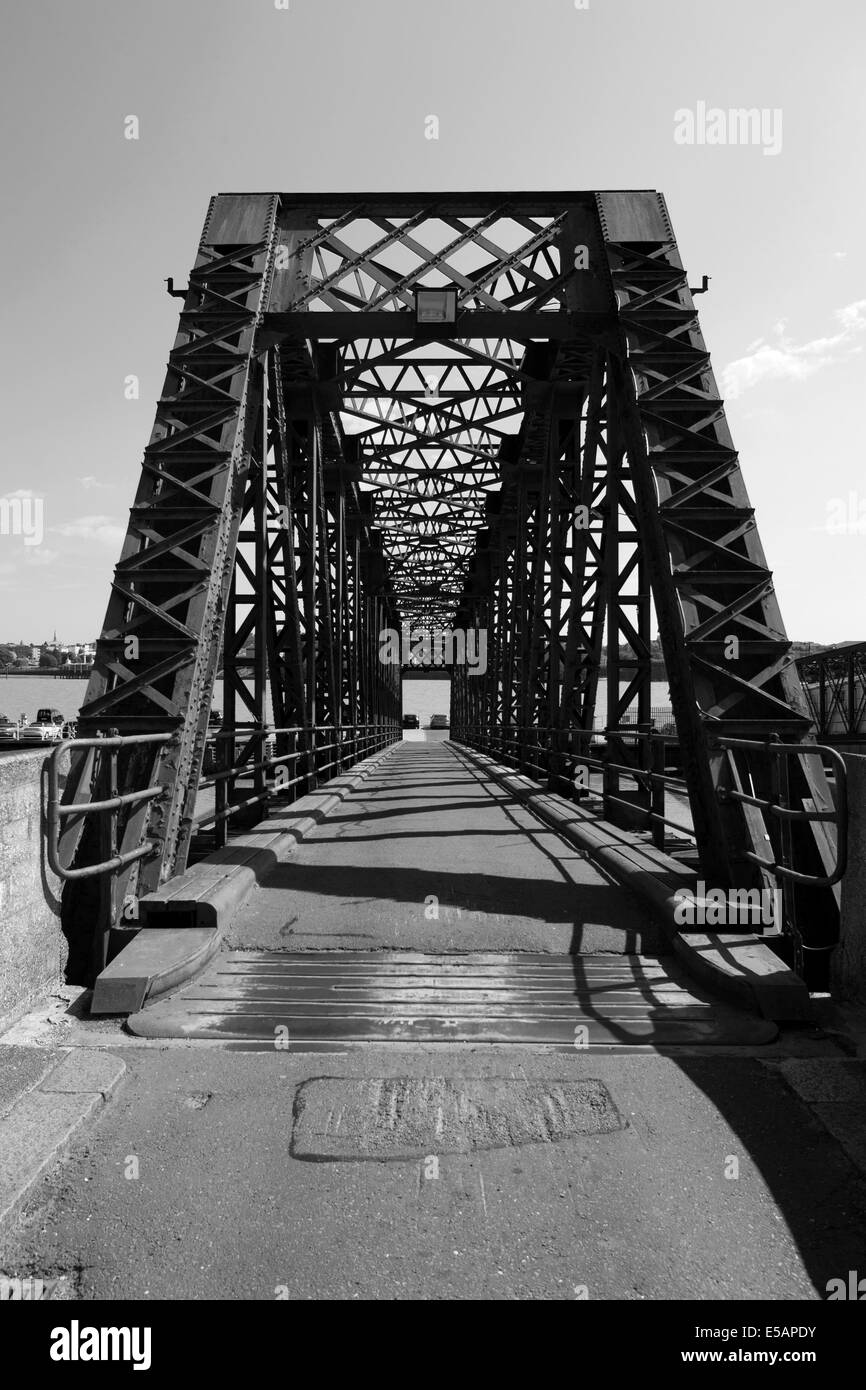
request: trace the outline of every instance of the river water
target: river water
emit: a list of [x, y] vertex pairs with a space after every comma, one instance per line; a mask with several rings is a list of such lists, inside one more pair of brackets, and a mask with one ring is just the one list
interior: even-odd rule
[[[69, 680], [35, 675], [25, 676], [0, 677], [0, 713], [14, 720], [23, 713], [31, 720], [39, 707], [58, 708], [66, 718], [75, 718], [88, 687], [85, 679]], [[422, 728], [427, 727], [433, 713], [448, 713], [450, 702], [450, 682], [417, 680], [405, 681], [403, 687], [403, 712], [418, 714]], [[652, 703], [654, 710], [670, 709], [670, 698], [667, 682], [652, 682]], [[600, 728], [604, 722], [604, 703], [606, 696], [606, 684], [602, 679], [599, 683], [597, 721]], [[213, 704], [220, 710], [223, 706], [222, 681], [216, 681]]]
[[57, 708], [68, 720], [76, 717], [87, 688], [87, 679], [61, 679], [36, 675], [29, 676], [0, 676], [0, 713], [15, 721], [23, 712], [29, 721], [34, 718], [38, 708], [45, 707]]

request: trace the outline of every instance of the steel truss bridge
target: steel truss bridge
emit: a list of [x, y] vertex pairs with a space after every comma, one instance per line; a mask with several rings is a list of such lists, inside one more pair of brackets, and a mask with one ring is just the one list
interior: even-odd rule
[[[67, 920], [117, 926], [134, 901], [184, 870], [194, 835], [249, 823], [400, 737], [400, 668], [379, 659], [385, 629], [486, 634], [486, 671], [452, 667], [451, 738], [543, 778], [553, 790], [573, 797], [580, 768], [602, 773], [604, 815], [665, 840], [665, 746], [651, 726], [651, 625], [655, 614], [667, 671], [680, 765], [701, 876], [712, 886], [782, 886], [793, 960], [818, 980], [838, 934], [839, 874], [832, 793], [664, 199], [656, 191], [422, 194], [221, 194], [210, 201], [111, 590], [63, 796], [51, 807]], [[223, 722], [216, 735], [209, 724], [217, 669], [223, 670]], [[592, 735], [601, 668], [606, 667], [603, 745]], [[207, 746], [218, 750], [203, 776]]]
[[866, 643], [847, 643], [798, 658], [797, 664], [819, 737], [835, 747], [861, 751], [866, 743]]

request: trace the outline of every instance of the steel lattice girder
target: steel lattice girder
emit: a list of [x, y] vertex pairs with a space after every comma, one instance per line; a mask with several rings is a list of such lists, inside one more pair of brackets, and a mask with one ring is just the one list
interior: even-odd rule
[[[811, 722], [743, 479], [663, 200], [646, 198], [640, 207], [626, 207], [618, 196], [598, 195], [599, 218], [619, 314], [621, 354], [616, 376], [626, 443], [630, 456], [675, 716], [684, 752], [695, 823], [707, 878], [740, 881], [751, 877], [740, 856], [747, 849], [764, 856], [769, 843], [778, 854], [784, 830], [770, 818], [719, 800], [716, 791], [732, 787], [762, 796], [772, 793], [771, 759], [720, 747], [723, 736], [810, 742]], [[792, 804], [799, 809], [807, 799], [823, 810], [833, 806], [819, 759], [804, 754], [795, 766], [791, 789]], [[826, 848], [811, 826], [798, 825], [792, 831], [798, 865], [805, 872], [822, 874]], [[810, 943], [817, 948], [834, 940], [837, 891], [817, 895], [827, 900], [816, 915]], [[796, 889], [788, 896], [795, 921], [815, 891]]]
[[866, 643], [850, 643], [797, 658], [797, 665], [818, 729], [818, 737], [838, 746], [861, 744], [866, 736]]
[[[261, 397], [261, 371], [253, 356], [253, 338], [264, 304], [274, 246], [277, 197], [263, 195], [241, 204], [212, 200], [183, 310], [113, 585], [106, 618], [79, 723], [79, 734], [86, 737], [113, 728], [120, 732], [169, 731], [175, 736], [168, 752], [132, 754], [123, 773], [133, 785], [161, 784], [166, 797], [127, 822], [125, 838], [138, 845], [144, 818], [149, 837], [159, 843], [161, 853], [141, 869], [141, 880], [150, 888], [184, 864], [190, 816], [200, 772], [223, 617], [233, 579], [242, 506]], [[72, 769], [65, 799], [82, 800], [91, 769], [81, 758]], [[60, 849], [69, 863], [74, 855], [83, 824], [72, 821]]]
[[[489, 629], [488, 673], [474, 684], [455, 671], [453, 716], [481, 724], [591, 729], [605, 629], [611, 682], [607, 722], [650, 712], [649, 594], [655, 603], [704, 868], [718, 881], [745, 879], [741, 851], [775, 829], [716, 796], [727, 785], [767, 784], [761, 760], [720, 750], [716, 736], [729, 733], [809, 739], [809, 717], [663, 199], [655, 193], [220, 195], [211, 205], [87, 696], [81, 729], [168, 729], [173, 742], [156, 767], [167, 801], [128, 822], [132, 839], [146, 829], [160, 851], [141, 876], [144, 887], [182, 868], [223, 623], [228, 696], [253, 729], [264, 725], [267, 682], [275, 720], [304, 726], [393, 717], [400, 707], [395, 673], [376, 660], [379, 634], [404, 621], [439, 630], [469, 620]], [[455, 288], [458, 312], [454, 324], [423, 324], [415, 315], [416, 290]], [[804, 757], [797, 794], [828, 806], [826, 785]], [[804, 830], [798, 846], [804, 866], [817, 864], [815, 845]], [[122, 655], [131, 636], [141, 639], [137, 665]], [[578, 505], [590, 520], [573, 525]]]
[[[128, 814], [117, 851], [135, 849], [145, 833], [157, 852], [118, 877], [121, 889], [134, 882], [140, 895], [184, 868], [218, 662], [223, 655], [227, 717], [238, 730], [232, 758], [252, 763], [260, 758], [269, 680], [271, 705], [278, 718], [308, 729], [317, 720], [340, 726], [336, 681], [343, 681], [342, 710], [354, 722], [397, 722], [400, 708], [396, 678], [376, 661], [377, 633], [392, 610], [383, 589], [381, 547], [362, 499], [328, 468], [341, 451], [332, 416], [320, 404], [315, 356], [307, 350], [263, 352], [257, 342], [279, 245], [277, 195], [221, 195], [211, 202], [169, 365], [79, 723], [79, 734], [166, 732], [172, 737], [166, 750], [125, 753], [120, 770], [124, 787], [160, 786], [164, 797]], [[80, 817], [68, 819], [60, 848], [63, 862], [91, 862], [101, 857], [94, 836]], [[96, 758], [89, 753], [75, 758], [64, 798], [67, 803], [88, 800]], [[343, 617], [341, 655], [335, 657], [331, 594], [336, 593]], [[350, 580], [340, 547], [345, 529], [355, 532], [355, 560]], [[286, 379], [294, 392], [292, 409], [284, 405]], [[354, 627], [348, 630], [348, 603], [355, 604]]]

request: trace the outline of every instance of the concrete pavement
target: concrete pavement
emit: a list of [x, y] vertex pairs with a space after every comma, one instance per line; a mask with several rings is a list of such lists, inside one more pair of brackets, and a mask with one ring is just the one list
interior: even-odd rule
[[[89, 1125], [65, 1136], [0, 1235], [0, 1277], [57, 1280], [58, 1297], [84, 1299], [420, 1299], [763, 1300], [824, 1298], [828, 1283], [862, 1267], [866, 1219], [866, 1154], [857, 1128], [866, 1110], [864, 1067], [847, 1032], [834, 1036], [814, 1024], [785, 1029], [768, 1044], [608, 1051], [440, 1043], [292, 1050], [291, 1040], [249, 1053], [240, 1045], [130, 1037], [119, 1018], [92, 1019], [80, 1000], [29, 1015], [0, 1040], [0, 1071], [10, 1061], [0, 1135], [2, 1153], [16, 1090], [35, 1095], [60, 1047], [82, 1057], [83, 1075], [125, 1075], [106, 1106], [87, 1104]], [[590, 981], [597, 960], [650, 959], [664, 944], [644, 906], [501, 788], [488, 785], [446, 748], [406, 743], [261, 883], [228, 933], [230, 947], [292, 953], [366, 951], [372, 961], [390, 951], [456, 954], [511, 951], [569, 957]], [[72, 1104], [61, 1085], [56, 1108]]]
[[[827, 1282], [862, 1266], [866, 1186], [851, 1161], [788, 1084], [778, 1065], [747, 1057], [552, 1056], [459, 1050], [317, 1057], [228, 1053], [220, 1048], [126, 1049], [127, 1081], [89, 1136], [42, 1186], [0, 1253], [5, 1273], [66, 1275], [82, 1299], [648, 1299], [807, 1299], [825, 1296]], [[454, 1152], [447, 1112], [442, 1145], [420, 1157], [410, 1119], [387, 1149], [328, 1158], [314, 1122], [298, 1135], [303, 1091], [330, 1077], [326, 1100], [358, 1104], [357, 1082], [387, 1110], [414, 1085], [429, 1087], [432, 1074], [448, 1094], [478, 1106], [501, 1105], [508, 1081], [545, 1087], [554, 1095], [581, 1081], [603, 1096], [605, 1122], [540, 1133], [529, 1124], [499, 1135], [500, 1145]]]

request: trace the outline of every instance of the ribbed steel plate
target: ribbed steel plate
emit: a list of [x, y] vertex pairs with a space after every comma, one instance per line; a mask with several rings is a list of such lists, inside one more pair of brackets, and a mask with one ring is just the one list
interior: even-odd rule
[[229, 952], [218, 958], [196, 979], [170, 998], [146, 1008], [128, 1020], [130, 1030], [141, 1036], [234, 1040], [266, 1047], [299, 1050], [356, 1043], [432, 1043], [543, 1044], [573, 1047], [751, 1044], [770, 1042], [776, 1035], [775, 1025], [696, 994], [658, 960], [637, 957], [522, 954], [423, 955], [399, 952]]

